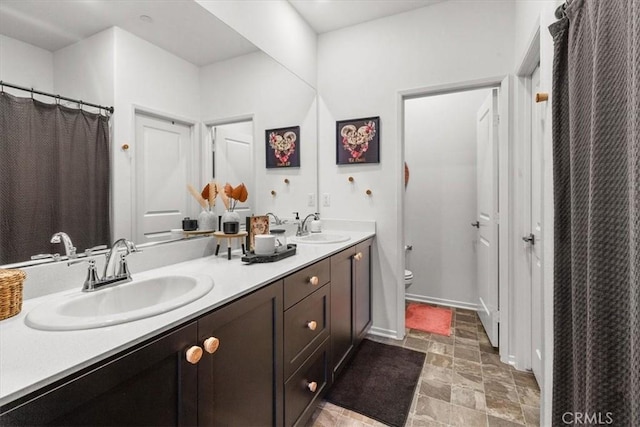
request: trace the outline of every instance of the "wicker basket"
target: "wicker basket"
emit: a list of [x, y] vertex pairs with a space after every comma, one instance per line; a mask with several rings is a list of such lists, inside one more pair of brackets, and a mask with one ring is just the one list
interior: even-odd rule
[[22, 304], [23, 282], [27, 275], [22, 270], [6, 270], [0, 269], [0, 320], [2, 320], [16, 315], [22, 310]]

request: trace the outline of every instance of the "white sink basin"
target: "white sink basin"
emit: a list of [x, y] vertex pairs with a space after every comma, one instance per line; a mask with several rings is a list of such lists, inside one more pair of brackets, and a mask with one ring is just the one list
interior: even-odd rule
[[206, 276], [165, 276], [135, 281], [92, 292], [78, 292], [62, 296], [53, 300], [49, 300], [36, 307], [26, 315], [25, 323], [32, 328], [46, 330], [74, 330], [98, 328], [133, 321], [167, 312], [192, 302], [206, 295], [213, 287], [213, 280]]
[[324, 233], [312, 233], [305, 236], [297, 236], [292, 239], [294, 243], [324, 244], [337, 243], [348, 241], [350, 238], [349, 236], [336, 234]]

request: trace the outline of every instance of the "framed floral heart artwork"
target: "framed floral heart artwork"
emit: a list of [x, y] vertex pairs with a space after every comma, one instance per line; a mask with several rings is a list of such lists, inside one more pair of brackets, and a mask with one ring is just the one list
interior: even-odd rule
[[293, 127], [274, 129], [269, 129], [265, 131], [266, 139], [266, 168], [300, 167], [300, 126]]
[[336, 121], [336, 161], [337, 165], [344, 164], [379, 163], [379, 147], [380, 117], [371, 117], [367, 118]]

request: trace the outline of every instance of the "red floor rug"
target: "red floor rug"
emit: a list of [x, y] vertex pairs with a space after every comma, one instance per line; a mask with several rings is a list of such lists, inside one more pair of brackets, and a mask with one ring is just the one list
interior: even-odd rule
[[420, 330], [440, 335], [451, 336], [451, 325], [452, 313], [451, 309], [446, 308], [434, 307], [425, 304], [411, 303], [407, 307], [405, 325], [408, 328]]

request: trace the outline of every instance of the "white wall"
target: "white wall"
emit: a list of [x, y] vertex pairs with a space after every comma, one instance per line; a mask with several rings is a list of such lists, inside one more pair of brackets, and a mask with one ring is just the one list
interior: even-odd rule
[[[105, 106], [114, 106], [114, 45], [115, 29], [111, 28], [94, 35], [74, 44], [56, 51], [53, 56], [54, 60], [54, 85], [56, 93], [69, 97]], [[95, 111], [94, 109], [88, 108], [86, 109]], [[74, 108], [79, 107], [74, 104]]]
[[[146, 110], [196, 124], [200, 119], [200, 99], [199, 68], [192, 64], [142, 39], [119, 28], [115, 28], [115, 81], [115, 112], [113, 116], [112, 164], [113, 190], [113, 238], [133, 237], [132, 213], [135, 206], [132, 202], [132, 179], [135, 150], [135, 134], [134, 107], [140, 107]], [[201, 147], [196, 125], [194, 140], [197, 146]], [[125, 143], [130, 145], [131, 149], [125, 151], [120, 148]], [[192, 182], [197, 189], [204, 183]], [[198, 211], [194, 201], [194, 213]], [[201, 176], [198, 170], [194, 177]], [[200, 154], [199, 147], [195, 152]]]
[[228, 25], [274, 59], [282, 64], [313, 87], [317, 85], [317, 36], [311, 27], [304, 21], [293, 7], [285, 0], [272, 0], [268, 1], [258, 0], [232, 1], [206, 0], [195, 0], [202, 6]]
[[[294, 210], [303, 213], [315, 212], [317, 206], [307, 206], [308, 192], [315, 194], [317, 175], [317, 139], [315, 91], [291, 72], [261, 51], [206, 66], [201, 69], [200, 77], [202, 92], [202, 119], [205, 123], [225, 121], [235, 117], [254, 117], [254, 144], [255, 184], [256, 194], [248, 197], [254, 197], [256, 213], [273, 212], [282, 217], [289, 217]], [[301, 168], [266, 169], [266, 154], [265, 129], [297, 126], [301, 128], [300, 142]], [[289, 184], [284, 183], [285, 178], [289, 179]], [[272, 190], [276, 192], [275, 196], [270, 195]]]
[[[0, 80], [10, 83], [47, 92], [52, 92], [54, 87], [53, 74], [53, 54], [48, 51], [23, 42], [0, 34]], [[21, 91], [16, 91], [10, 88], [5, 88], [6, 92], [22, 97], [30, 96], [27, 92]], [[42, 98], [47, 102], [52, 102], [51, 98]]]
[[458, 306], [475, 309], [477, 301], [477, 269], [475, 245], [478, 231], [469, 225], [476, 220], [477, 202], [477, 179], [476, 175], [477, 151], [477, 111], [482, 103], [492, 92], [488, 89], [483, 89], [410, 99], [405, 102], [405, 159], [410, 169], [410, 181], [405, 192], [405, 243], [413, 246], [413, 250], [407, 253], [407, 267], [414, 273], [414, 280], [406, 295], [408, 299]]
[[[443, 2], [407, 13], [384, 18], [319, 36], [318, 49], [319, 129], [319, 179], [320, 193], [331, 193], [331, 207], [321, 207], [321, 214], [328, 218], [371, 219], [377, 221], [377, 243], [374, 253], [373, 286], [374, 332], [400, 337], [404, 335], [404, 256], [402, 236], [403, 162], [401, 135], [399, 92], [404, 90], [472, 80], [509, 74], [513, 65], [514, 8], [512, 3], [498, 2]], [[335, 166], [335, 119], [381, 116], [381, 163], [376, 165]], [[363, 194], [366, 188], [373, 190], [371, 198]], [[355, 177], [355, 185], [347, 181], [348, 175]]]

